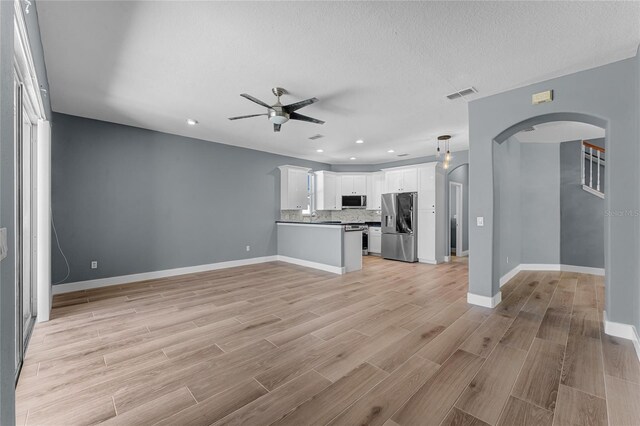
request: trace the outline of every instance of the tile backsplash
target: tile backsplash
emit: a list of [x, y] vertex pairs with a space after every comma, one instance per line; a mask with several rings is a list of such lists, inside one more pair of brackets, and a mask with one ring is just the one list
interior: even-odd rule
[[[382, 220], [380, 211], [360, 209], [344, 209], [346, 210], [334, 211], [317, 211], [317, 215], [311, 220], [316, 221], [330, 221], [328, 220], [347, 222], [373, 222]], [[310, 221], [310, 216], [303, 216], [301, 211], [297, 210], [281, 210], [281, 215], [279, 219], [289, 221]]]

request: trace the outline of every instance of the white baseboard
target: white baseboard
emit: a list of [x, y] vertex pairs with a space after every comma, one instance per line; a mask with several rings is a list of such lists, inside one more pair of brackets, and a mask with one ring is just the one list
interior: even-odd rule
[[142, 273], [119, 276], [99, 279], [60, 284], [53, 286], [53, 294], [60, 294], [83, 290], [126, 284], [153, 279], [157, 279], [180, 275], [209, 271], [269, 262], [275, 261], [279, 260], [277, 256], [266, 256], [253, 258], [221, 262], [194, 266]]
[[500, 288], [504, 285], [514, 277], [522, 270], [520, 266], [522, 265], [518, 265], [501, 277], [499, 282]]
[[456, 252], [456, 256], [460, 257], [464, 257], [468, 256], [469, 251], [467, 250], [463, 250], [465, 251], [461, 251], [458, 255]]
[[325, 271], [341, 275], [346, 273], [346, 268], [319, 263], [290, 257], [281, 255], [277, 255], [277, 260], [297, 265]]
[[345, 268], [297, 259], [285, 256], [276, 255], [270, 256], [251, 258], [200, 265], [157, 271], [90, 280], [54, 285], [52, 291], [53, 295], [117, 285], [129, 284], [136, 282], [182, 275], [250, 265], [276, 261], [280, 261], [339, 274], [345, 274]]
[[467, 293], [467, 302], [472, 304], [485, 307], [492, 308], [496, 307], [501, 301], [501, 292], [499, 292], [492, 297], [483, 296], [471, 293]]
[[[419, 258], [418, 261], [420, 263], [435, 265], [438, 264], [437, 260], [433, 260], [423, 259]], [[450, 260], [445, 257], [445, 262], [447, 262]]]
[[637, 329], [633, 325], [615, 322], [608, 320], [606, 311], [603, 312], [604, 318], [604, 329], [605, 333], [609, 335], [626, 339], [631, 340], [633, 344], [639, 361], [640, 361], [640, 338]]
[[605, 268], [598, 268], [560, 264], [519, 264], [500, 278], [500, 287], [505, 284], [521, 271], [554, 271], [571, 272], [603, 276], [605, 275]]

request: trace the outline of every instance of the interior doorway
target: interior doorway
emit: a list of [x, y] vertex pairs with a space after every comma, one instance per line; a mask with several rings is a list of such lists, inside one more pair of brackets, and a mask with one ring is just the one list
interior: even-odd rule
[[463, 184], [456, 182], [449, 182], [449, 209], [450, 215], [449, 219], [450, 225], [449, 229], [450, 233], [450, 252], [452, 256], [458, 256], [463, 255], [464, 250], [463, 245], [463, 231], [462, 226], [464, 218], [463, 207]]

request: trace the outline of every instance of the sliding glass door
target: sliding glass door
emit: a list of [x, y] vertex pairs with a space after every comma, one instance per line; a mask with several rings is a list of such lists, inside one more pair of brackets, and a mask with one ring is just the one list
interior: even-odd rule
[[18, 75], [16, 73], [16, 91], [15, 112], [16, 120], [15, 143], [16, 209], [15, 239], [16, 247], [16, 377], [20, 371], [29, 339], [35, 323], [37, 305], [36, 294], [36, 224], [36, 163], [37, 121], [33, 109], [23, 91], [23, 86]]

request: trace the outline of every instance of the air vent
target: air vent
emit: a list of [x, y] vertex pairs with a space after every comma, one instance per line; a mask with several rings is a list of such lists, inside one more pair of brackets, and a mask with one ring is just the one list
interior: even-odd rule
[[324, 136], [320, 134], [317, 134], [308, 138], [311, 140], [316, 140], [324, 137]]
[[401, 157], [405, 157], [410, 155], [407, 153], [403, 153], [405, 154], [399, 154], [396, 156]]
[[450, 94], [446, 96], [449, 100], [454, 100], [463, 97], [478, 93], [478, 91], [473, 87], [469, 87], [456, 92]]
[[529, 127], [524, 129], [523, 128], [522, 132], [530, 132], [535, 131], [535, 128], [533, 127]]

